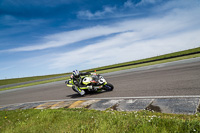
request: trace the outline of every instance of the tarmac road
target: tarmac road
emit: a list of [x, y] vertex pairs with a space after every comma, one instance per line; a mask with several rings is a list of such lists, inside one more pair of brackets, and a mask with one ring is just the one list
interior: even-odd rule
[[115, 89], [111, 92], [96, 93], [92, 94], [88, 94], [83, 97], [81, 97], [77, 94], [70, 88], [65, 86], [64, 81], [55, 82], [39, 85], [17, 89], [0, 92], [0, 105], [29, 102], [42, 101], [50, 100], [71, 99], [89, 98], [126, 97], [164, 96], [183, 96], [196, 95], [200, 95], [200, 58], [196, 58], [198, 59], [194, 59], [183, 61], [179, 61], [171, 63], [167, 63], [163, 64], [145, 67], [128, 70], [126, 70], [119, 72], [114, 72], [109, 74], [105, 74], [104, 76], [106, 80], [114, 85]]

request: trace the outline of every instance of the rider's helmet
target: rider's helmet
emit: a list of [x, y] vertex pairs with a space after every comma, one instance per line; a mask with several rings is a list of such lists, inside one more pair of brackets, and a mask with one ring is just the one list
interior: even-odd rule
[[79, 78], [80, 76], [80, 74], [78, 70], [74, 70], [73, 73], [73, 77], [75, 78]]

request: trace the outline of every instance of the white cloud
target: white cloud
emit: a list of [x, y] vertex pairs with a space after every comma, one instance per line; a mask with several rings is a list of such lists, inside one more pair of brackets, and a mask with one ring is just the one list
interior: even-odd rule
[[162, 0], [140, 0], [142, 1], [135, 5], [138, 6], [150, 4], [153, 4], [157, 2], [160, 2]]
[[49, 48], [60, 47], [66, 45], [84, 40], [89, 39], [100, 36], [103, 36], [118, 32], [122, 32], [128, 29], [117, 29], [116, 27], [108, 26], [93, 26], [95, 27], [91, 27], [83, 29], [66, 32], [59, 33], [51, 35], [45, 36], [43, 41], [44, 43], [28, 46], [21, 47], [5, 50], [3, 51], [6, 52], [13, 52], [30, 51], [41, 50]]
[[121, 33], [109, 38], [105, 39], [98, 43], [91, 44], [82, 48], [74, 50], [70, 52], [59, 54], [50, 61], [52, 62], [49, 67], [52, 69], [61, 69], [70, 70], [71, 68], [84, 69], [117, 63], [145, 58], [182, 50], [198, 47], [200, 46], [200, 37], [199, 39], [200, 31], [200, 26], [199, 28], [200, 19], [197, 19], [198, 14], [196, 13], [198, 9], [194, 9], [189, 11], [177, 10], [168, 13], [168, 15], [164, 17], [157, 17], [141, 19], [125, 21], [117, 24], [113, 25], [112, 30], [115, 31], [125, 31]]
[[85, 47], [80, 49], [75, 50], [70, 52], [63, 53], [59, 55], [53, 59], [51, 64], [49, 67], [52, 69], [65, 69], [69, 70], [71, 68], [84, 69], [94, 67], [102, 66], [122, 62], [140, 59], [159, 55], [186, 49], [198, 47], [200, 42], [200, 38], [196, 35], [200, 34], [200, 30], [194, 30], [194, 31], [173, 35], [165, 37], [160, 37], [147, 40], [134, 41], [134, 39], [136, 35], [136, 33], [132, 32], [123, 33], [112, 38], [105, 40], [100, 43], [96, 43]]
[[124, 4], [125, 9], [127, 7], [133, 7], [134, 5], [131, 0], [127, 0]]
[[116, 7], [111, 7], [105, 6], [102, 11], [97, 11], [93, 13], [91, 11], [87, 10], [83, 11], [79, 11], [77, 15], [79, 18], [88, 19], [100, 18], [108, 14], [109, 14], [113, 13], [116, 9]]
[[194, 11], [183, 12], [180, 10], [174, 11], [167, 16], [166, 16], [162, 18], [155, 17], [157, 18], [149, 18], [124, 21], [122, 21], [119, 23], [114, 24], [105, 26], [96, 26], [82, 29], [65, 32], [63, 32], [51, 35], [45, 36], [43, 41], [44, 43], [28, 46], [21, 47], [5, 50], [3, 51], [6, 52], [15, 52], [26, 51], [43, 50], [43, 49], [59, 47], [85, 40], [90, 39], [101, 36], [106, 36], [111, 34], [116, 33], [131, 31], [135, 31], [137, 32], [136, 36], [132, 40], [144, 39], [155, 36], [161, 36], [163, 35], [170, 34], [176, 31], [194, 27], [197, 26], [200, 21], [200, 20], [196, 19], [198, 16], [197, 12], [194, 8]]

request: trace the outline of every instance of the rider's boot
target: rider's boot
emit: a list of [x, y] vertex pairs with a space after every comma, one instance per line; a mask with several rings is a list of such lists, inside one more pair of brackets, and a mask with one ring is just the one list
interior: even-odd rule
[[80, 94], [82, 97], [85, 93], [85, 91], [80, 89], [75, 86], [73, 86], [72, 89], [76, 92]]

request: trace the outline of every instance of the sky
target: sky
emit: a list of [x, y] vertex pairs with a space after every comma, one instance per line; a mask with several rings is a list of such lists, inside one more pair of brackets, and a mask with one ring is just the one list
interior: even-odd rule
[[43, 75], [56, 74], [70, 72], [76, 69], [81, 70], [130, 61], [151, 57], [174, 52], [193, 48], [200, 47], [200, 0], [95, 0], [36, 0], [32, 1], [24, 0], [0, 0], [0, 79], [5, 79]]

